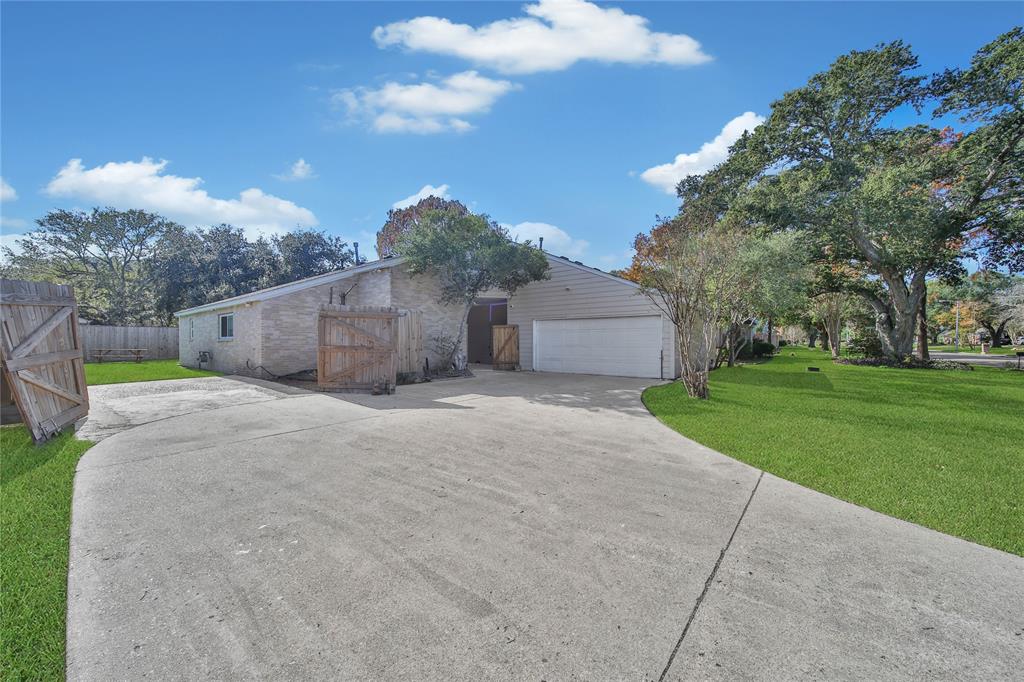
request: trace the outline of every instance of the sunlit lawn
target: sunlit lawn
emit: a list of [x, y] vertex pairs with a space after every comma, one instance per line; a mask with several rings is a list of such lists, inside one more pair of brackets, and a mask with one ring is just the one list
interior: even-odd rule
[[92, 444], [67, 433], [37, 448], [22, 425], [0, 427], [0, 532], [3, 538], [0, 559], [0, 680], [55, 680], [64, 678], [66, 592], [71, 499], [73, 478], [78, 460]]
[[85, 367], [87, 385], [94, 385], [202, 377], [220, 375], [217, 372], [187, 368], [179, 365], [177, 360], [169, 359], [167, 360], [149, 360], [138, 363], [134, 362], [121, 362], [87, 363]]
[[[1024, 556], [1024, 372], [982, 367], [967, 372], [835, 365], [820, 350], [784, 347], [780, 355], [765, 363], [715, 370], [711, 376], [711, 400], [690, 400], [678, 383], [649, 388], [643, 395], [648, 408], [669, 426], [697, 441], [768, 472], [862, 506], [990, 546]], [[808, 365], [820, 366], [821, 372], [808, 372]]]

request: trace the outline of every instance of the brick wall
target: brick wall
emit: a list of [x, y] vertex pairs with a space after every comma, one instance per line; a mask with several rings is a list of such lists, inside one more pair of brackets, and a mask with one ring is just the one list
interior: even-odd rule
[[[246, 367], [246, 359], [253, 366], [260, 365], [261, 349], [261, 326], [260, 303], [252, 303], [179, 318], [179, 361], [183, 366], [197, 367], [199, 351], [209, 351], [212, 355], [212, 362], [209, 368], [231, 374], [253, 374]], [[234, 313], [234, 339], [219, 339], [219, 315]]]
[[[404, 266], [391, 268], [391, 305], [403, 309], [422, 311], [424, 353], [429, 359], [432, 366], [436, 366], [440, 359], [434, 348], [433, 338], [443, 331], [453, 336], [458, 330], [464, 311], [460, 306], [449, 306], [439, 303], [440, 291], [440, 284], [435, 277], [427, 275], [410, 275]], [[463, 338], [463, 352], [465, 352], [466, 336], [464, 331]]]

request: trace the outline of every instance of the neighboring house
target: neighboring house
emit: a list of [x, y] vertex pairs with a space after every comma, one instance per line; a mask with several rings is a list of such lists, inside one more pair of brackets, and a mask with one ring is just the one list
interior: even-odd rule
[[[635, 283], [548, 253], [551, 279], [528, 284], [510, 298], [501, 292], [487, 292], [471, 312], [465, 347], [470, 362], [490, 363], [491, 324], [519, 325], [520, 365], [527, 370], [664, 378], [678, 377], [674, 325], [639, 290]], [[463, 309], [438, 303], [440, 284], [434, 276], [410, 274], [402, 258], [388, 258], [180, 311], [178, 316], [181, 364], [195, 367], [201, 350], [211, 354], [211, 368], [230, 373], [260, 375], [259, 365], [278, 376], [317, 367], [317, 314], [321, 303], [386, 306], [420, 312], [423, 330], [423, 357], [435, 366], [440, 360], [430, 340], [441, 333], [456, 333]]]

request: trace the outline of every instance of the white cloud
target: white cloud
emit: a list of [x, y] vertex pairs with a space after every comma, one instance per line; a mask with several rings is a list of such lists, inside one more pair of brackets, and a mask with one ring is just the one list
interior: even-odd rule
[[543, 237], [545, 250], [555, 254], [575, 258], [581, 257], [590, 245], [588, 241], [581, 239], [575, 239], [559, 227], [541, 222], [522, 222], [515, 225], [503, 224], [512, 236], [520, 241], [529, 240], [535, 244], [539, 244], [539, 239]]
[[0, 177], [0, 201], [6, 202], [15, 201], [17, 198], [17, 193], [13, 187]]
[[704, 143], [697, 152], [678, 154], [673, 162], [655, 166], [644, 171], [639, 175], [643, 180], [671, 195], [675, 195], [675, 188], [679, 181], [688, 176], [706, 173], [727, 158], [729, 147], [741, 137], [744, 131], [752, 131], [766, 119], [752, 112], [746, 112], [728, 122], [714, 139]]
[[145, 156], [140, 162], [113, 162], [87, 169], [79, 158], [70, 160], [47, 185], [45, 192], [53, 197], [74, 197], [123, 209], [137, 208], [155, 212], [187, 225], [205, 225], [229, 223], [246, 228], [252, 234], [263, 232], [284, 232], [299, 226], [315, 226], [319, 222], [311, 211], [292, 202], [266, 193], [257, 188], [244, 189], [236, 199], [221, 199], [212, 197], [200, 187], [203, 179], [182, 177], [163, 173], [168, 163], [164, 160], [157, 162]]
[[366, 121], [374, 131], [384, 133], [407, 132], [426, 134], [448, 131], [465, 132], [473, 127], [464, 117], [486, 112], [500, 97], [519, 86], [508, 81], [487, 78], [474, 71], [466, 71], [447, 77], [436, 84], [427, 82], [406, 84], [390, 81], [378, 88], [362, 87], [338, 91], [331, 97], [334, 103], [345, 107], [350, 121]]
[[613, 7], [604, 7], [580, 0], [542, 0], [523, 7], [528, 16], [496, 21], [479, 27], [454, 23], [444, 18], [425, 16], [377, 27], [372, 35], [380, 48], [398, 46], [409, 50], [454, 56], [510, 74], [522, 74], [566, 69], [578, 61], [589, 60], [606, 63], [692, 65], [707, 62], [712, 58], [702, 51], [700, 44], [688, 35], [654, 32], [649, 29], [647, 19]]
[[443, 199], [448, 199], [449, 184], [443, 184], [436, 187], [427, 183], [419, 191], [410, 196], [395, 202], [391, 207], [395, 209], [401, 209], [416, 204], [420, 201], [430, 196], [434, 196]]
[[287, 173], [279, 175], [274, 175], [275, 178], [286, 181], [297, 181], [316, 178], [317, 177], [312, 166], [301, 157], [293, 163]]

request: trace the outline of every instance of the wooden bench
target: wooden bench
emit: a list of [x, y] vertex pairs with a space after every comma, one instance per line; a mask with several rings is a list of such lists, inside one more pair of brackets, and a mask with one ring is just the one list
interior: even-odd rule
[[94, 359], [101, 364], [104, 360], [133, 360], [137, 363], [142, 361], [148, 349], [96, 349], [92, 352]]

